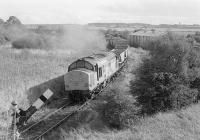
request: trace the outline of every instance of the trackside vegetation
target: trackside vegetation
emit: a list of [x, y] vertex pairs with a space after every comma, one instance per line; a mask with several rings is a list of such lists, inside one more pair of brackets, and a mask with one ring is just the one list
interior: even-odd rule
[[150, 114], [155, 113], [161, 111], [165, 111], [173, 109], [179, 109], [183, 107], [187, 106], [198, 101], [200, 96], [199, 90], [200, 88], [200, 49], [191, 45], [184, 37], [176, 36], [170, 33], [156, 40], [150, 42], [143, 47], [150, 52], [150, 58], [144, 60], [144, 61], [137, 71], [136, 79], [130, 82], [131, 94], [135, 96], [137, 100], [137, 105], [141, 107], [141, 114]]
[[118, 93], [118, 91], [114, 90], [110, 91], [114, 93], [113, 94], [107, 101], [109, 102], [104, 106], [103, 116], [106, 123], [110, 128], [121, 129], [127, 128], [134, 124], [138, 119], [137, 115], [137, 109], [134, 105], [134, 102], [131, 97], [130, 99], [129, 97], [122, 94]]

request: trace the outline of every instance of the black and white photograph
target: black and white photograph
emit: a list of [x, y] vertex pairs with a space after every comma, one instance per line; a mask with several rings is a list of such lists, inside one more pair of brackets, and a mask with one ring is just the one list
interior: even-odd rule
[[200, 0], [195, 0], [0, 0], [0, 140], [200, 140]]

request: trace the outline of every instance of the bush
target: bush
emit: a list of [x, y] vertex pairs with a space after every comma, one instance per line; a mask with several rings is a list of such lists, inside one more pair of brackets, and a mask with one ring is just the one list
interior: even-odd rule
[[109, 98], [108, 102], [105, 106], [103, 115], [104, 119], [109, 126], [113, 128], [120, 129], [126, 128], [127, 127], [131, 125], [135, 121], [136, 117], [137, 110], [134, 104], [133, 105], [134, 101], [132, 99], [126, 96], [118, 94], [119, 95], [113, 95], [113, 96]]
[[192, 46], [195, 40], [197, 43], [200, 43], [200, 32], [198, 31], [194, 34], [188, 34], [186, 37], [188, 38], [188, 42], [189, 40], [192, 44]]
[[190, 88], [183, 85], [177, 85], [172, 92], [170, 96], [171, 106], [174, 109], [179, 109], [181, 108], [189, 105], [196, 102], [198, 98], [197, 99], [198, 95], [198, 90], [196, 89], [190, 89]]
[[194, 38], [196, 42], [200, 43], [200, 35], [196, 36]]
[[180, 108], [184, 106], [188, 105], [196, 101], [198, 94], [196, 88], [197, 88], [194, 81], [200, 77], [200, 55], [199, 50], [194, 50], [196, 49], [191, 47], [184, 38], [180, 38], [170, 33], [163, 38], [151, 42], [145, 47], [149, 50], [151, 55], [150, 59], [144, 60], [144, 62], [138, 70], [135, 81], [131, 81], [130, 85], [131, 93], [137, 97], [137, 101], [139, 105], [142, 105], [142, 112], [150, 114], [160, 111], [164, 111], [169, 109], [173, 109]]
[[12, 42], [12, 47], [18, 49], [26, 49], [24, 48], [31, 49], [43, 49], [45, 47], [45, 43], [43, 39], [39, 36], [33, 35], [34, 36], [29, 36], [18, 39]]
[[149, 113], [154, 113], [161, 110], [165, 110], [169, 108], [170, 108], [170, 102], [169, 100], [171, 91], [172, 91], [177, 81], [176, 80], [174, 77], [174, 75], [170, 73], [164, 73], [160, 72], [162, 73], [156, 73], [153, 75], [143, 75], [140, 80], [136, 80], [135, 82], [131, 82], [131, 90], [137, 98], [136, 97], [138, 104], [142, 106], [142, 113], [146, 113], [151, 114]]

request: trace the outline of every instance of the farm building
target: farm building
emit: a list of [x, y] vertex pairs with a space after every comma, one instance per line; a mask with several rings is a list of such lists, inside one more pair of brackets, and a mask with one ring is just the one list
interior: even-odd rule
[[166, 33], [164, 32], [157, 31], [152, 29], [153, 30], [141, 30], [137, 32], [129, 34], [128, 41], [130, 46], [137, 47], [143, 46], [146, 42], [153, 40], [159, 37], [164, 35]]

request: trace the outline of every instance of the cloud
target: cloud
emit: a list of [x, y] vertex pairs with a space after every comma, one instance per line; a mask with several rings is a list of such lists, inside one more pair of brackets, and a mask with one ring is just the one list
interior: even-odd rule
[[191, 1], [185, 0], [147, 0], [149, 1], [143, 0], [133, 0], [135, 1], [124, 2], [120, 1], [122, 2], [115, 3], [114, 5], [103, 5], [100, 7], [102, 10], [106, 10], [107, 12], [116, 13], [131, 14], [137, 16], [178, 16], [185, 17], [200, 16], [200, 1], [196, 0], [189, 0]]
[[200, 19], [196, 18], [200, 16], [200, 1], [198, 0], [189, 0], [191, 1], [185, 0], [137, 0], [129, 1], [125, 0], [123, 1], [119, 1], [112, 5], [109, 5], [105, 4], [98, 7], [100, 8], [102, 12], [103, 10], [105, 15], [110, 15], [111, 19], [116, 19], [118, 16], [118, 21], [127, 22], [145, 22], [157, 24], [162, 23], [176, 23], [180, 22], [190, 24], [194, 24], [192, 23], [198, 24], [200, 23]]
[[0, 6], [0, 17], [7, 18], [11, 15], [15, 15], [21, 19], [23, 23], [77, 23], [100, 22], [137, 22], [160, 23], [165, 23], [163, 22], [172, 23], [182, 22], [185, 23], [200, 23], [200, 19], [196, 18], [200, 16], [200, 0], [49, 0], [16, 0], [8, 0], [2, 2]]

